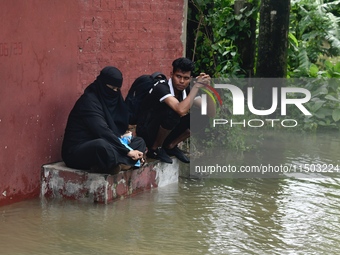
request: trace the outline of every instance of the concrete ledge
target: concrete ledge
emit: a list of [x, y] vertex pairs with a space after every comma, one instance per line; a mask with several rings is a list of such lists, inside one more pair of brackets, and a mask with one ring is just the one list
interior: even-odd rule
[[48, 164], [42, 166], [41, 185], [41, 196], [48, 198], [62, 198], [86, 201], [89, 202], [107, 203], [134, 195], [149, 189], [165, 186], [169, 184], [178, 182], [179, 172], [179, 161], [174, 158], [172, 164], [168, 164], [157, 161], [150, 162], [141, 168], [134, 170], [122, 171], [114, 175], [90, 173], [80, 170], [69, 168], [65, 166], [64, 162], [59, 162]]

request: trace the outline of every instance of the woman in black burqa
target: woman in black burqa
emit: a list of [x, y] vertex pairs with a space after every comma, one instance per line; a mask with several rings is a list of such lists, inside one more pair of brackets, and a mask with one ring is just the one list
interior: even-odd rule
[[96, 169], [96, 172], [107, 173], [120, 164], [134, 166], [138, 160], [143, 160], [143, 153], [147, 149], [143, 139], [139, 137], [134, 137], [129, 145], [130, 149], [123, 145], [119, 138], [128, 130], [128, 111], [120, 91], [123, 80], [122, 74], [117, 68], [110, 66], [106, 66], [100, 73], [96, 80], [86, 88], [83, 95], [78, 99], [70, 113], [65, 131], [62, 147], [62, 157], [65, 163], [68, 167], [87, 170], [91, 170]]

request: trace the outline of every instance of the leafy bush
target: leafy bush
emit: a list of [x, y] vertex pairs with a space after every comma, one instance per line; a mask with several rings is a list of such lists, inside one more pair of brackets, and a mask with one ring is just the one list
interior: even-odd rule
[[246, 7], [241, 9], [239, 14], [235, 14], [234, 7], [234, 0], [220, 0], [216, 1], [198, 0], [190, 0], [195, 9], [189, 12], [189, 19], [197, 21], [197, 29], [194, 41], [194, 49], [192, 49], [192, 54], [196, 64], [196, 72], [204, 71], [214, 77], [228, 76], [229, 77], [241, 77], [244, 73], [240, 66], [240, 54], [236, 44], [236, 40], [248, 40], [250, 37], [250, 26], [249, 19], [256, 17], [258, 13], [257, 8], [250, 9]]

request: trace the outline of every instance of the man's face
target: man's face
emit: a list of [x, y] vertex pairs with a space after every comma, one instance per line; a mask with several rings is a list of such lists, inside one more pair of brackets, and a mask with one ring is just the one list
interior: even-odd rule
[[171, 71], [171, 75], [173, 86], [176, 90], [182, 91], [186, 88], [187, 88], [190, 83], [191, 76], [191, 72], [189, 71], [185, 72], [180, 70], [177, 70], [177, 71], [173, 73]]

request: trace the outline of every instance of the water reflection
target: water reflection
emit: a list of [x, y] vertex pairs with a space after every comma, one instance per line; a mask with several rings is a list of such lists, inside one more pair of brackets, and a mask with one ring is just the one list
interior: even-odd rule
[[[109, 205], [89, 204], [73, 201], [54, 200], [50, 201], [36, 199], [0, 208], [0, 254], [12, 255], [39, 254], [269, 254], [339, 254], [340, 246], [338, 239], [340, 232], [339, 217], [340, 205], [340, 179], [332, 177], [328, 178], [266, 178], [248, 179], [244, 178], [192, 179], [184, 178], [177, 184], [154, 190]], [[328, 163], [338, 161], [338, 152], [340, 148], [340, 139], [333, 134], [307, 137], [289, 147], [289, 142], [296, 141], [296, 137], [283, 141], [274, 137], [268, 144], [263, 143], [263, 150], [269, 154], [243, 155], [242, 163], [248, 163], [257, 159], [276, 163], [283, 162], [324, 162]], [[232, 160], [241, 160], [234, 156]]]
[[[288, 177], [293, 178], [313, 178], [340, 177], [340, 161], [338, 154], [340, 147], [339, 133], [335, 132], [320, 134], [302, 134], [298, 133], [261, 131], [251, 135], [249, 143], [257, 144], [257, 149], [242, 153], [231, 151], [223, 147], [214, 149], [202, 156], [193, 159], [190, 165], [190, 177], [194, 177], [201, 176], [213, 178], [284, 178]], [[204, 148], [198, 148], [199, 150], [204, 151]]]

